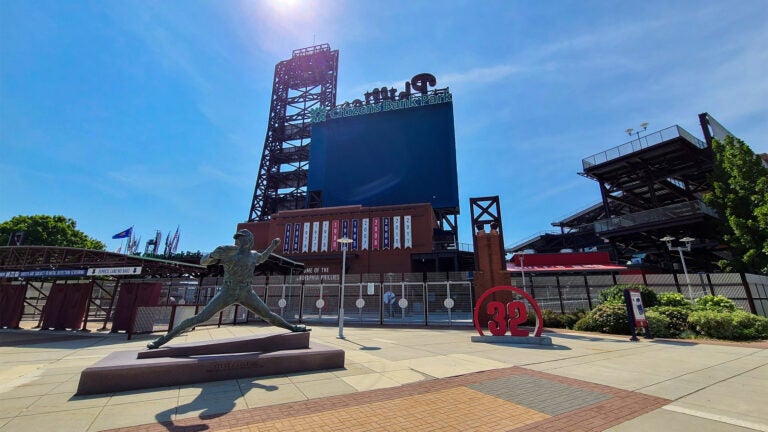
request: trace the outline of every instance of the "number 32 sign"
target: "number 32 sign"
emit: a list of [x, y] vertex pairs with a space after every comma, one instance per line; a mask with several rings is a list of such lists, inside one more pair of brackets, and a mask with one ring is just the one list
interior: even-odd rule
[[490, 289], [481, 295], [475, 307], [474, 314], [474, 324], [476, 329], [481, 336], [484, 336], [481, 323], [479, 321], [479, 311], [483, 308], [490, 318], [487, 324], [488, 329], [493, 336], [503, 336], [508, 333], [513, 336], [529, 336], [529, 331], [524, 329], [518, 327], [527, 321], [528, 315], [526, 305], [521, 301], [510, 301], [505, 304], [499, 301], [487, 301], [492, 294], [505, 291], [518, 294], [525, 298], [533, 309], [536, 315], [536, 325], [533, 336], [540, 337], [543, 329], [543, 319], [538, 305], [532, 297], [524, 291], [516, 287], [510, 286], [498, 286]]

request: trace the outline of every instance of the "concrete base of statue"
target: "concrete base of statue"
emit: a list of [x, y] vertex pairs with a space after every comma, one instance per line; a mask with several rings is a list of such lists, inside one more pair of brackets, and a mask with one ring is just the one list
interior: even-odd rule
[[345, 357], [344, 350], [310, 342], [310, 332], [252, 336], [203, 342], [175, 344], [152, 350], [114, 352], [82, 372], [76, 395], [109, 393], [155, 387], [173, 386], [214, 381], [343, 368]]
[[491, 343], [498, 344], [509, 344], [532, 345], [552, 345], [552, 341], [550, 337], [546, 336], [511, 336], [507, 335], [501, 336], [476, 336], [471, 336], [471, 342]]

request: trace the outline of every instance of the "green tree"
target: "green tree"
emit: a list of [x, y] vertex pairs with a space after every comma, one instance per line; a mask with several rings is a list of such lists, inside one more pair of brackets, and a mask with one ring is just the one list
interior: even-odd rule
[[7, 221], [0, 223], [0, 245], [5, 247], [9, 242], [9, 237], [15, 233], [23, 232], [23, 245], [57, 246], [104, 250], [105, 244], [88, 236], [76, 228], [76, 221], [59, 215], [54, 216], [46, 215], [34, 215], [30, 216], [18, 215]]
[[720, 229], [723, 241], [732, 248], [733, 256], [728, 260], [722, 260], [718, 263], [722, 270], [740, 272], [760, 272], [768, 275], [768, 170], [763, 166], [760, 158], [740, 139], [728, 135], [723, 141], [713, 140], [714, 168], [711, 177], [712, 190], [704, 198], [704, 202], [717, 211], [721, 218]]

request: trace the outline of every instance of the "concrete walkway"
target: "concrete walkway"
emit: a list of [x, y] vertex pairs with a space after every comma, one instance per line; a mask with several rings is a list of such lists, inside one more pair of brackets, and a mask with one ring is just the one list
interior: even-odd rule
[[[345, 328], [345, 340], [336, 339], [336, 327], [314, 327], [311, 340], [346, 350], [345, 369], [293, 375], [234, 380], [91, 396], [73, 396], [82, 370], [115, 350], [138, 350], [157, 335], [138, 336], [128, 342], [124, 334], [49, 332], [0, 330], [0, 431], [99, 431], [120, 428], [128, 430], [399, 430], [479, 430], [742, 431], [768, 431], [768, 344], [713, 344], [643, 340], [632, 343], [625, 338], [581, 333], [550, 333], [554, 346], [512, 346], [470, 342], [474, 329]], [[257, 325], [243, 325], [218, 328], [200, 328], [173, 340], [177, 343], [279, 332], [274, 328]]]

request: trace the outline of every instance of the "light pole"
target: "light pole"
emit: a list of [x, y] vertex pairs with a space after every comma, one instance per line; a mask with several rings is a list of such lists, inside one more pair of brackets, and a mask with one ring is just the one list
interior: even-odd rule
[[672, 241], [677, 240], [673, 237], [668, 235], [660, 239], [660, 240], [665, 242], [667, 246], [670, 251], [676, 250], [678, 251], [683, 268], [689, 292], [689, 300], [693, 303], [692, 290], [683, 253], [683, 250], [691, 251], [691, 243], [696, 239], [689, 237], [685, 237], [679, 240], [684, 243], [685, 243], [685, 247], [680, 246], [674, 247], [672, 245]]
[[525, 270], [524, 272], [524, 261], [525, 251], [521, 251], [520, 253], [519, 251], [520, 257], [521, 274], [522, 280], [522, 285], [523, 291], [526, 291]]
[[344, 339], [343, 329], [344, 321], [344, 287], [345, 283], [346, 261], [346, 257], [347, 247], [350, 242], [351, 244], [353, 240], [345, 237], [337, 239], [337, 242], [341, 245], [343, 254], [342, 255], [342, 269], [340, 291], [339, 319], [339, 328], [338, 339]]
[[633, 133], [637, 135], [637, 137], [638, 141], [640, 137], [640, 133], [645, 131], [647, 128], [649, 124], [648, 122], [644, 122], [639, 125], [643, 129], [635, 131], [633, 128], [629, 128], [625, 131], [630, 137]]
[[393, 290], [392, 289], [392, 281], [393, 273], [389, 272], [391, 273], [387, 273], [388, 280], [389, 282], [388, 286], [388, 290], [393, 292], [393, 295], [392, 302], [388, 304], [388, 316], [390, 319], [394, 318], [394, 314], [393, 310], [394, 306], [394, 299], [395, 295]]

